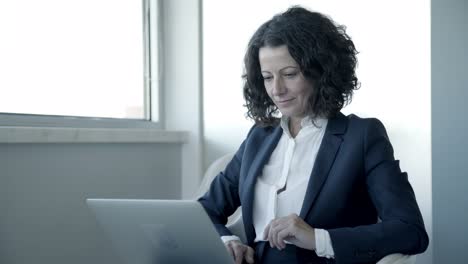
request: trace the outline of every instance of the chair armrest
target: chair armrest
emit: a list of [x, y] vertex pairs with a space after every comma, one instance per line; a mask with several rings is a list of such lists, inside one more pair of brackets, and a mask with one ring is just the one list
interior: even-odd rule
[[386, 256], [376, 263], [379, 264], [414, 264], [416, 259], [416, 256], [414, 255], [406, 255], [398, 253], [394, 253], [396, 254], [391, 254]]

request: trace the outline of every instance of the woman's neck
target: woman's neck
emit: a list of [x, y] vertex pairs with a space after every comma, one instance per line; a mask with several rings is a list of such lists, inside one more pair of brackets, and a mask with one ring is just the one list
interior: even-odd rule
[[302, 123], [302, 118], [290, 118], [289, 123], [289, 131], [291, 135], [291, 137], [295, 138], [301, 129], [302, 128], [301, 121]]

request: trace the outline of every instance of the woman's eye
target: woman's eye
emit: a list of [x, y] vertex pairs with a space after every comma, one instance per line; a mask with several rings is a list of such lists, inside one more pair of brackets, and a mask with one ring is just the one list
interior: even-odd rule
[[298, 74], [295, 72], [291, 72], [293, 73], [285, 73], [284, 76], [286, 77], [290, 77], [288, 78], [296, 76]]
[[269, 81], [273, 78], [271, 76], [263, 76], [264, 81]]

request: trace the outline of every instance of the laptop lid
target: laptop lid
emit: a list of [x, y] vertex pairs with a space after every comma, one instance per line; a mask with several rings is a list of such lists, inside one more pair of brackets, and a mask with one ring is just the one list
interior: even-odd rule
[[187, 200], [149, 200], [127, 199], [86, 199], [87, 205], [94, 213], [98, 222], [109, 238], [116, 252], [120, 256], [124, 263], [131, 264], [182, 263], [234, 263], [233, 259], [229, 254], [204, 209], [197, 201]]

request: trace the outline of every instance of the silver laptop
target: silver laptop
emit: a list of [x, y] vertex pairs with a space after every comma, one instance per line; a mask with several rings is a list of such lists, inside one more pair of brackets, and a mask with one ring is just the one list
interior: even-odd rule
[[197, 201], [181, 200], [145, 200], [123, 199], [86, 199], [87, 205], [94, 213], [101, 226], [110, 239], [117, 254], [122, 258], [123, 262], [128, 264], [189, 263], [234, 263], [233, 259], [229, 254], [204, 209]]

